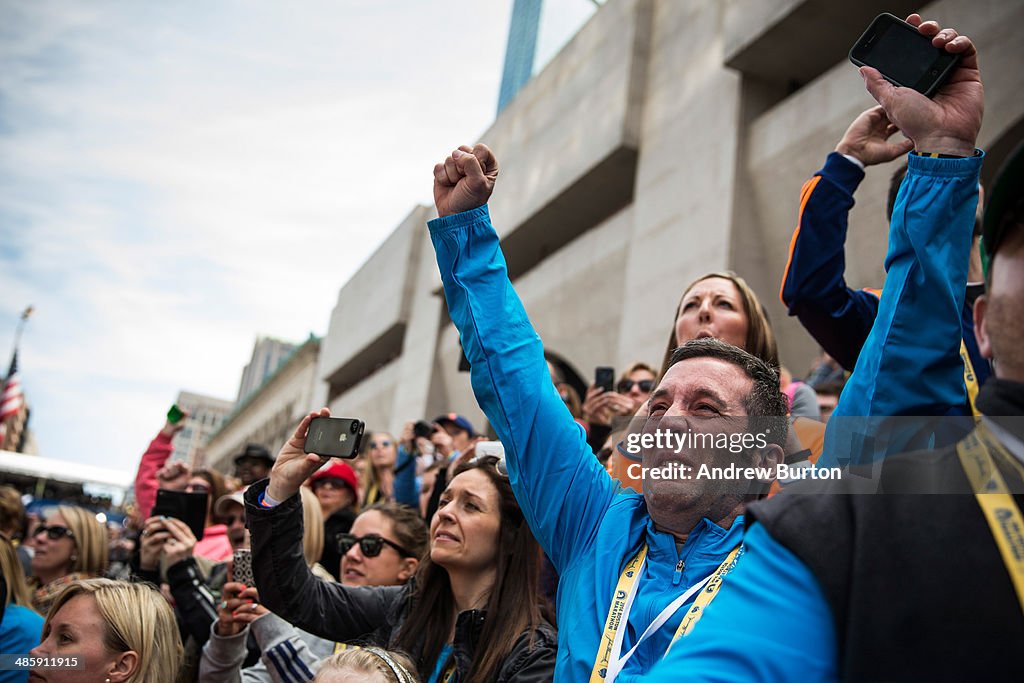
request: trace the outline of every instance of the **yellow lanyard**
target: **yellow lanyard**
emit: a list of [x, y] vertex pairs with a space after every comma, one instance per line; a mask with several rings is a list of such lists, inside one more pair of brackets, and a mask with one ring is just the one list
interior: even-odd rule
[[987, 521], [1015, 589], [1022, 611], [1024, 611], [1024, 519], [992, 457], [992, 452], [1009, 462], [1024, 476], [1024, 468], [991, 433], [983, 423], [957, 445], [957, 451], [962, 467], [974, 490], [976, 499]]
[[648, 550], [646, 542], [638, 553], [628, 562], [620, 575], [606, 620], [604, 632], [598, 653], [590, 678], [590, 683], [600, 683], [604, 681], [608, 665], [611, 659], [616, 634], [634, 586], [639, 577], [639, 569], [643, 566]]
[[682, 620], [673, 637], [668, 649], [672, 647], [679, 638], [688, 634], [700, 619], [704, 610], [716, 596], [726, 574], [732, 570], [742, 554], [742, 545], [738, 545], [729, 554], [712, 575]]
[[336, 642], [334, 647], [333, 654], [339, 653], [348, 649], [360, 649], [360, 646], [356, 645], [350, 645], [346, 643], [342, 642]]
[[979, 390], [979, 384], [968, 352], [964, 341], [961, 339], [960, 353], [964, 366], [964, 380], [967, 392], [969, 404], [973, 415], [977, 418], [981, 414], [976, 406], [976, 400]]

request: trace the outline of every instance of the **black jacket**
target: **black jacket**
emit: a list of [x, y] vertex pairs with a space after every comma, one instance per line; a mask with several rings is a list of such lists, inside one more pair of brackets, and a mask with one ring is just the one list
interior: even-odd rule
[[[839, 678], [844, 681], [987, 681], [1020, 680], [1019, 651], [1024, 639], [1024, 622], [1013, 583], [953, 446], [888, 457], [875, 479], [846, 472], [843, 479], [829, 482], [806, 480], [787, 487], [783, 494], [748, 506], [746, 524], [759, 523], [813, 573], [830, 608], [835, 625]], [[991, 378], [982, 388], [976, 403], [983, 413], [1017, 438], [1024, 439], [1024, 384]], [[1024, 482], [1015, 468], [998, 458], [993, 458], [1018, 506], [1024, 508]]]
[[[264, 480], [249, 487], [245, 494], [247, 524], [251, 532], [254, 574], [261, 601], [267, 608], [299, 628], [323, 638], [347, 642], [360, 642], [386, 647], [392, 646], [407, 613], [413, 590], [410, 585], [379, 587], [349, 587], [323, 581], [312, 575], [303, 558], [302, 537], [302, 512], [300, 496], [295, 495], [274, 508], [263, 508], [258, 501], [268, 482]], [[557, 637], [553, 627], [543, 623], [533, 634], [532, 648], [529, 642], [531, 633], [523, 633], [500, 668], [496, 682], [532, 683], [552, 680], [555, 663]], [[485, 611], [473, 610], [458, 614], [452, 651], [457, 665], [454, 681], [465, 680], [474, 656], [475, 648], [486, 618]]]

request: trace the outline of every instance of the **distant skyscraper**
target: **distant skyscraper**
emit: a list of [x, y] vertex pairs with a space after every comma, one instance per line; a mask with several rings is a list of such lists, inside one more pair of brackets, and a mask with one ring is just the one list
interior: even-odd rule
[[257, 389], [273, 374], [295, 349], [297, 345], [268, 337], [259, 337], [254, 346], [251, 361], [244, 368], [237, 398], [237, 404], [241, 404], [251, 393]]
[[173, 439], [174, 450], [170, 459], [181, 459], [196, 468], [204, 466], [203, 448], [209, 440], [210, 436], [218, 429], [236, 404], [230, 401], [185, 391], [180, 391], [175, 404], [188, 414], [184, 427]]
[[513, 7], [498, 103], [499, 114], [531, 77], [536, 50], [541, 14], [542, 0], [515, 0]]

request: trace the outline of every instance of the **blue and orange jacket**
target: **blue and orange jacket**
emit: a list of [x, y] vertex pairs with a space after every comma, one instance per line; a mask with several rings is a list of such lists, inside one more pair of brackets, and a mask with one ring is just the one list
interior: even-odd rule
[[[840, 154], [834, 152], [829, 155], [823, 168], [805, 183], [801, 192], [799, 220], [791, 241], [788, 261], [782, 282], [780, 297], [791, 316], [796, 316], [821, 347], [845, 369], [853, 371], [878, 315], [881, 291], [876, 289], [853, 290], [845, 282], [845, 242], [848, 225], [848, 214], [854, 203], [853, 193], [864, 177], [864, 171]], [[980, 354], [974, 332], [972, 308], [960, 293], [960, 334], [981, 385], [990, 374], [989, 364]], [[923, 412], [921, 402], [911, 401], [902, 406], [897, 402], [888, 406], [891, 415], [925, 415], [970, 413], [967, 403], [954, 406], [932, 405]], [[973, 216], [967, 217], [965, 212], [973, 206], [969, 200], [958, 211], [965, 214], [960, 219], [973, 226]], [[948, 226], [954, 219], [952, 209], [945, 217]], [[931, 320], [919, 319], [921, 325], [931, 327]], [[886, 266], [891, 262], [893, 252], [891, 243]], [[963, 267], [957, 269], [966, 273], [966, 258]]]

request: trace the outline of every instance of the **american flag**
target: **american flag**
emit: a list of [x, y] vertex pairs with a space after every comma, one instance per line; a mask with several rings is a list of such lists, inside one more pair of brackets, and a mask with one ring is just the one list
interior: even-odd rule
[[17, 372], [17, 352], [15, 351], [11, 363], [9, 371], [3, 385], [3, 390], [0, 396], [0, 423], [4, 422], [9, 416], [16, 415], [23, 405], [24, 401], [22, 390]]

